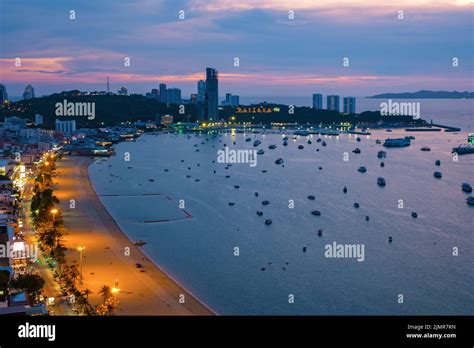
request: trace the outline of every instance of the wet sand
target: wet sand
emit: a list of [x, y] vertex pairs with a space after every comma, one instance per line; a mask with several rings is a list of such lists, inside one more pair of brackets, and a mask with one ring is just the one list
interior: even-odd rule
[[[76, 263], [79, 269], [79, 260], [80, 256], [77, 247], [81, 245], [85, 246], [83, 257], [83, 272], [84, 282], [80, 289], [87, 288], [93, 292], [89, 296], [90, 303], [95, 306], [101, 302], [101, 298], [98, 292], [103, 285], [114, 287], [117, 280], [120, 291], [117, 298], [118, 302], [116, 315], [214, 315], [212, 311], [182, 287], [155, 264], [149, 260], [139, 247], [135, 246], [121, 230], [103, 205], [94, 190], [89, 180], [88, 167], [94, 160], [88, 157], [72, 157], [66, 156], [57, 164], [58, 176], [55, 180], [55, 193], [61, 203], [61, 208], [68, 233], [65, 237], [65, 245], [70, 249], [65, 253], [69, 263]], [[136, 263], [143, 264], [143, 269], [136, 268]], [[126, 248], [130, 248], [129, 257], [125, 253]], [[75, 208], [71, 208], [71, 200], [74, 200]]]

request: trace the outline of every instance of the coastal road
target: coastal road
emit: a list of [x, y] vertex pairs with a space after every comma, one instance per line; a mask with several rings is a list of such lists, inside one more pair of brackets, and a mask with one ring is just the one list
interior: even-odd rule
[[[95, 306], [102, 301], [99, 292], [102, 285], [120, 288], [117, 298], [118, 303], [116, 315], [210, 315], [214, 313], [168, 276], [142, 253], [139, 247], [135, 246], [120, 229], [97, 196], [89, 180], [88, 166], [94, 160], [88, 157], [65, 156], [62, 160], [57, 162], [58, 177], [55, 181], [55, 195], [60, 199], [60, 206], [68, 233], [65, 237], [65, 245], [70, 249], [65, 253], [69, 263], [74, 263], [80, 266], [79, 246], [84, 246], [83, 257], [83, 274], [84, 280], [81, 289], [87, 288], [93, 292], [89, 296], [91, 304]], [[144, 268], [136, 268], [137, 263], [141, 264]]]
[[[55, 280], [53, 276], [52, 269], [49, 267], [38, 248], [38, 261], [32, 264], [36, 273], [44, 279], [45, 283], [43, 289], [43, 293], [46, 298], [53, 297], [55, 298], [55, 305], [48, 308], [53, 311], [54, 311], [55, 315], [75, 315], [75, 313], [67, 303], [62, 295], [59, 285]], [[28, 181], [24, 191], [22, 204], [21, 202], [23, 217], [23, 230], [25, 239], [29, 245], [36, 245], [36, 240], [32, 225], [30, 208], [33, 184], [31, 181]]]

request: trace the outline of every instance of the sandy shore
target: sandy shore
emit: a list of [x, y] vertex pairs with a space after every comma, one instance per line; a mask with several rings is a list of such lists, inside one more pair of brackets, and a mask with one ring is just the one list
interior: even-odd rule
[[[87, 288], [93, 292], [89, 297], [91, 304], [95, 305], [101, 302], [99, 291], [103, 285], [114, 286], [117, 279], [119, 289], [117, 315], [210, 315], [215, 314], [177, 283], [146, 257], [139, 247], [135, 246], [121, 230], [98, 198], [89, 180], [88, 167], [93, 160], [87, 157], [66, 157], [58, 163], [58, 175], [55, 193], [61, 202], [61, 210], [69, 233], [65, 238], [65, 245], [70, 249], [66, 254], [69, 262], [79, 264], [79, 253], [76, 248], [82, 244], [86, 248], [83, 255], [83, 270], [84, 282], [81, 288]], [[75, 200], [75, 209], [70, 209], [70, 199]], [[124, 252], [125, 247], [130, 247], [130, 256], [126, 256]], [[144, 267], [142, 271], [136, 267], [136, 263], [141, 263]], [[180, 294], [184, 294], [185, 303], [180, 303]]]

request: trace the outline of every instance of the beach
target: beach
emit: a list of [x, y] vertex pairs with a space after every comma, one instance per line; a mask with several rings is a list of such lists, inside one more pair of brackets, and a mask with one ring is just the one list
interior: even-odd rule
[[[213, 312], [148, 259], [138, 246], [134, 245], [120, 229], [101, 202], [89, 180], [88, 166], [94, 161], [88, 157], [73, 157], [65, 156], [57, 165], [58, 178], [55, 179], [55, 194], [60, 201], [60, 208], [63, 215], [67, 233], [64, 239], [65, 246], [69, 249], [66, 253], [67, 263], [76, 264], [80, 270], [79, 262], [80, 256], [77, 250], [78, 246], [84, 246], [83, 259], [83, 285], [79, 288], [93, 291], [89, 296], [90, 303], [94, 306], [101, 303], [100, 288], [105, 285], [112, 287], [117, 286], [120, 290], [117, 297], [118, 303], [115, 315], [212, 315]], [[137, 263], [141, 264], [144, 268], [136, 268]]]

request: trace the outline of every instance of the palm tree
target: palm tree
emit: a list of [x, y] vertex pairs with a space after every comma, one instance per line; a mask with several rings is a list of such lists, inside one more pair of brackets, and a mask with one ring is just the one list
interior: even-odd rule
[[109, 286], [105, 285], [103, 285], [98, 293], [102, 296], [103, 300], [103, 304], [106, 304], [111, 297], [112, 294], [111, 289]]

